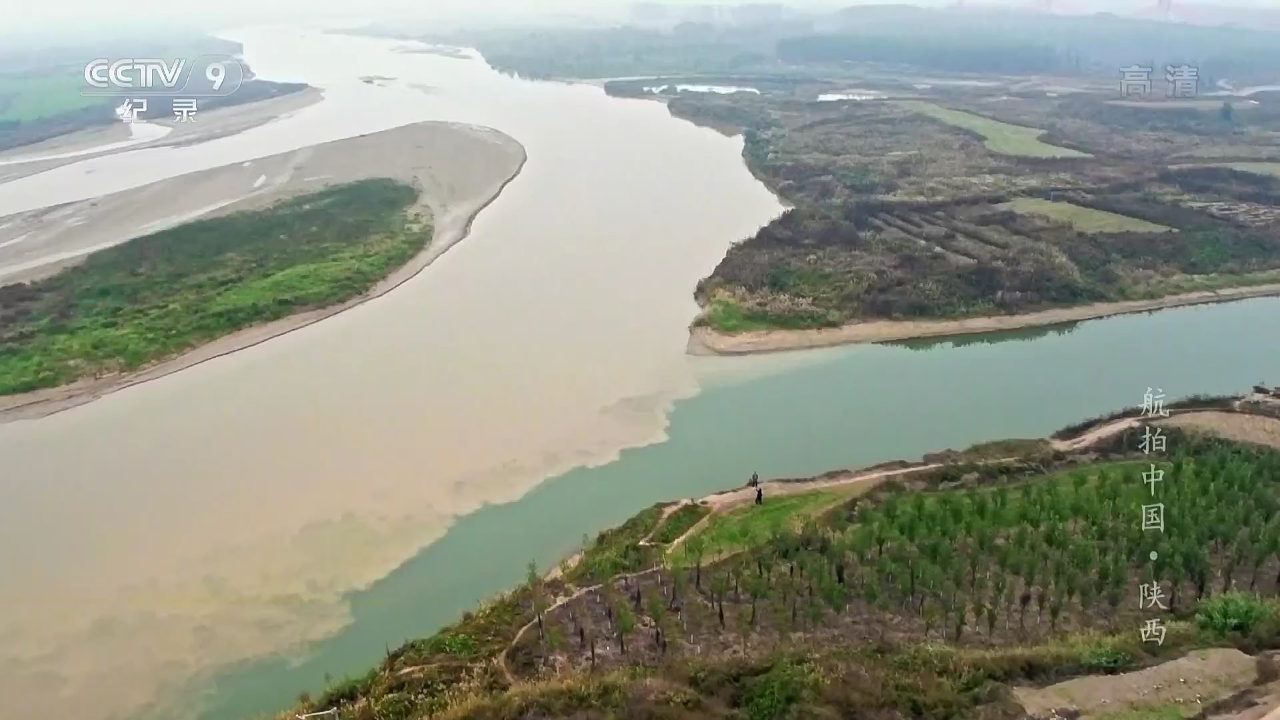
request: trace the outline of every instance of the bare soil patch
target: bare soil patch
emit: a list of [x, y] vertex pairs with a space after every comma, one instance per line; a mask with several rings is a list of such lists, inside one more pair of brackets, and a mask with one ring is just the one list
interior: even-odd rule
[[1260, 684], [1232, 698], [1220, 702], [1206, 713], [1207, 720], [1275, 720], [1280, 716], [1280, 679], [1263, 682], [1266, 678], [1265, 671], [1266, 666], [1275, 667], [1275, 653], [1269, 653], [1259, 657], [1259, 665], [1265, 672], [1259, 679]]
[[1138, 709], [1172, 705], [1185, 709], [1184, 717], [1195, 715], [1210, 703], [1245, 690], [1258, 679], [1257, 660], [1236, 649], [1212, 649], [1195, 651], [1182, 658], [1138, 671], [1111, 676], [1081, 677], [1040, 689], [1018, 688], [1013, 691], [1030, 716], [1048, 717], [1056, 711], [1077, 710], [1082, 718], [1100, 718], [1129, 708]]

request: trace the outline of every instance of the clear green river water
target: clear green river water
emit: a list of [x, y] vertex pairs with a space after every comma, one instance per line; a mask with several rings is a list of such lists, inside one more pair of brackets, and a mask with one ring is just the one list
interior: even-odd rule
[[[289, 706], [301, 691], [322, 689], [325, 678], [362, 674], [378, 662], [386, 648], [433, 632], [489, 597], [521, 581], [530, 558], [546, 568], [574, 551], [584, 535], [615, 525], [654, 502], [699, 496], [743, 483], [754, 470], [764, 477], [798, 477], [896, 459], [914, 459], [927, 452], [1001, 438], [1043, 436], [1075, 421], [1139, 403], [1147, 387], [1162, 388], [1168, 396], [1239, 393], [1258, 381], [1280, 382], [1280, 298], [1209, 305], [1024, 332], [887, 346], [857, 346], [818, 351], [786, 371], [729, 379], [722, 373], [708, 373], [701, 393], [674, 406], [666, 441], [623, 452], [616, 462], [572, 471], [543, 483], [516, 502], [484, 508], [457, 521], [447, 535], [373, 587], [350, 598], [353, 621], [342, 633], [313, 647], [301, 658], [274, 658], [246, 664], [221, 673], [206, 696], [205, 720], [233, 720]], [[763, 362], [767, 358], [736, 358], [733, 363]]]

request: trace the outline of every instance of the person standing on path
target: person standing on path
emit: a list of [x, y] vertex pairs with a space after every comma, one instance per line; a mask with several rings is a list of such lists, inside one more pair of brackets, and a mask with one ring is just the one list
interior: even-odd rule
[[748, 486], [753, 488], [758, 487], [759, 483], [758, 473], [753, 473], [749, 481]]

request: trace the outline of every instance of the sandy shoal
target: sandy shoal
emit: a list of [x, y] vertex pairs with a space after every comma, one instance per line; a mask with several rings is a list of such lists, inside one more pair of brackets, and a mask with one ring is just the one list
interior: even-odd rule
[[1280, 283], [1172, 295], [1160, 299], [1094, 304], [1015, 315], [988, 316], [956, 320], [878, 321], [851, 323], [840, 327], [809, 330], [773, 330], [726, 334], [704, 326], [696, 326], [690, 329], [689, 353], [695, 355], [742, 355], [818, 348], [852, 344], [889, 342], [932, 337], [947, 337], [1005, 331], [1090, 320], [1178, 307], [1280, 295]]
[[[302, 313], [234, 333], [138, 372], [79, 381], [69, 385], [0, 398], [0, 423], [46, 416], [243, 349], [309, 325], [385, 294], [413, 277], [465, 236], [474, 217], [497, 197], [522, 168], [526, 158], [524, 148], [512, 138], [492, 129], [452, 123], [425, 122], [195, 173], [98, 198], [20, 214], [14, 232], [41, 233], [37, 240], [13, 246], [27, 251], [70, 255], [70, 260], [43, 264], [16, 279], [29, 280], [82, 260], [86, 248], [98, 249], [195, 218], [263, 207], [285, 198], [317, 191], [327, 185], [383, 176], [407, 182], [422, 190], [417, 205], [429, 209], [434, 222], [434, 238], [422, 252], [364, 294], [341, 304]], [[73, 216], [79, 219], [75, 224], [54, 220]], [[7, 259], [0, 247], [0, 272]]]

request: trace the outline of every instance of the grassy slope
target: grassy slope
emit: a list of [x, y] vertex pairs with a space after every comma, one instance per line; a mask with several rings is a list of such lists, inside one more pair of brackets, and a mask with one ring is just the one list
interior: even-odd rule
[[200, 221], [140, 238], [93, 254], [83, 263], [34, 284], [0, 287], [0, 394], [19, 393], [109, 373], [134, 370], [250, 326], [354, 298], [412, 258], [430, 241], [431, 225], [407, 214], [418, 193], [411, 187], [388, 180], [368, 180], [281, 202], [270, 208]]
[[811, 518], [839, 503], [850, 495], [848, 490], [833, 490], [812, 492], [770, 499], [760, 507], [746, 506], [717, 517], [707, 528], [696, 536], [704, 543], [707, 557], [717, 557], [760, 543], [771, 534], [791, 528], [803, 520]]
[[[723, 632], [690, 604], [686, 631], [697, 635], [702, 653], [675, 652], [657, 658], [651, 630], [633, 629], [631, 660], [607, 652], [610, 635], [589, 635], [601, 654], [601, 668], [589, 673], [572, 634], [548, 613], [545, 651], [568, 657], [571, 669], [539, 670], [526, 662], [538, 645], [536, 631], [523, 636], [524, 665], [516, 664], [517, 683], [511, 686], [492, 660], [552, 596], [572, 593], [574, 586], [534, 580], [433, 637], [406, 644], [366, 677], [340, 682], [315, 701], [308, 699], [295, 711], [315, 711], [338, 705], [358, 720], [406, 720], [425, 716], [480, 720], [550, 717], [774, 718], [835, 717], [853, 710], [876, 717], [1015, 718], [1020, 710], [1004, 686], [1015, 683], [1048, 683], [1079, 675], [1127, 671], [1177, 657], [1194, 647], [1233, 646], [1251, 651], [1280, 645], [1280, 609], [1273, 600], [1217, 589], [1220, 578], [1211, 579], [1206, 598], [1197, 603], [1185, 577], [1178, 613], [1168, 619], [1165, 644], [1142, 643], [1126, 622], [1116, 624], [1102, 597], [1094, 620], [1078, 598], [1067, 602], [1056, 632], [1048, 628], [1065, 577], [1069, 578], [1080, 545], [1119, 558], [1146, 551], [1140, 533], [1126, 533], [1117, 520], [1146, 488], [1130, 482], [1133, 434], [1104, 452], [1104, 464], [1018, 482], [1018, 476], [993, 467], [974, 484], [946, 492], [935, 484], [975, 468], [941, 471], [919, 503], [892, 486], [823, 514], [817, 526], [850, 539], [869, 533], [861, 553], [876, 555], [877, 537], [887, 537], [886, 558], [913, 544], [923, 559], [940, 552], [979, 548], [964, 537], [936, 544], [944, 532], [974, 533], [984, 526], [982, 517], [1037, 518], [1042, 522], [1112, 506], [1094, 504], [1118, 492], [1122, 496], [1101, 528], [1115, 528], [1105, 543], [1088, 523], [1064, 534], [1073, 522], [1023, 535], [1034, 557], [1047, 556], [1039, 575], [1050, 590], [1050, 608], [1027, 635], [988, 634], [979, 603], [961, 643], [952, 642], [952, 626], [923, 638], [910, 619], [878, 620], [882, 640], [862, 643], [793, 631], [774, 645], [758, 644], [744, 657], [716, 653], [715, 634], [734, 646], [747, 616], [730, 611], [735, 624]], [[1210, 514], [1189, 507], [1171, 541], [1193, 554], [1214, 545], [1187, 534], [1263, 526], [1228, 514], [1238, 512], [1275, 514], [1277, 487], [1264, 468], [1278, 466], [1276, 453], [1176, 434], [1171, 447], [1183, 449], [1183, 479], [1198, 486], [1179, 493], [1175, 501], [1218, 508]], [[619, 565], [622, 549], [654, 528], [661, 507], [653, 507], [615, 531], [604, 532], [586, 551], [583, 567], [631, 572], [657, 562], [657, 555]], [[798, 565], [802, 576], [822, 566], [797, 543], [810, 529], [750, 540], [747, 556], [765, 554], [778, 588], [802, 586], [786, 582], [786, 565]], [[898, 615], [892, 594], [906, 591], [898, 565], [878, 561], [860, 571], [855, 560], [845, 570], [858, 587], [879, 586], [875, 607]], [[1000, 577], [996, 566], [1025, 567], [1017, 557], [993, 551], [977, 566], [981, 592]], [[802, 514], [831, 505], [832, 497], [820, 493], [769, 503]], [[765, 600], [761, 623], [786, 623], [786, 611]], [[616, 588], [620, 622], [634, 623], [624, 584]], [[734, 564], [703, 567], [705, 588], [715, 585], [710, 578]], [[1226, 505], [1224, 495], [1244, 491], [1253, 501]], [[822, 624], [840, 628], [840, 612], [824, 611]], [[918, 513], [954, 519], [912, 525]], [[968, 576], [968, 563], [956, 561], [944, 568]], [[800, 557], [774, 554], [770, 547], [799, 549]], [[1126, 597], [1139, 580], [1119, 581]], [[1274, 516], [1258, 538], [1273, 537]], [[740, 514], [762, 516], [765, 508], [748, 508]], [[577, 605], [578, 623], [592, 605]], [[1275, 575], [1273, 564], [1265, 564], [1263, 576]], [[1024, 545], [1015, 533], [1007, 547]], [[1250, 569], [1240, 566], [1237, 577], [1248, 578]]]
[[704, 506], [696, 504], [690, 504], [682, 507], [671, 513], [652, 536], [650, 541], [659, 544], [668, 544], [685, 534], [689, 530], [710, 513], [710, 509]]

